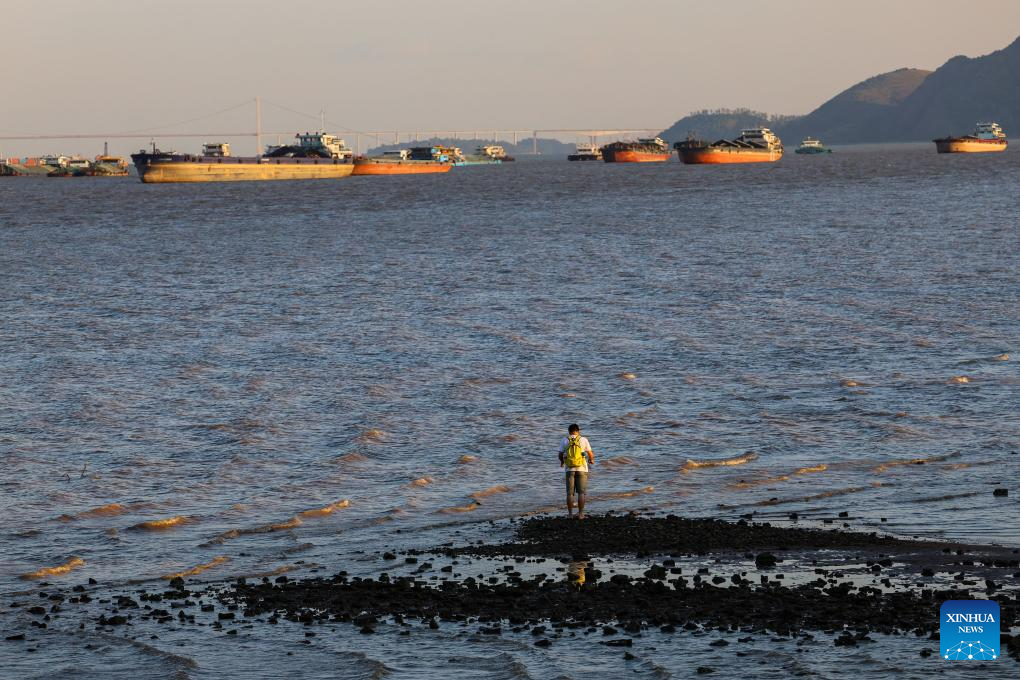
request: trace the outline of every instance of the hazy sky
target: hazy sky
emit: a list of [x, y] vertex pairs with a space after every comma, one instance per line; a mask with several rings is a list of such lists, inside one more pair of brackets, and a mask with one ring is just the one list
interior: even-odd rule
[[[1020, 0], [103, 0], [0, 0], [0, 29], [6, 52], [0, 63], [0, 135], [61, 132], [129, 132], [198, 117], [262, 96], [265, 129], [315, 129], [315, 121], [276, 108], [273, 103], [314, 115], [324, 106], [328, 120], [356, 130], [666, 127], [687, 112], [702, 108], [746, 106], [775, 113], [806, 113], [842, 89], [872, 75], [905, 66], [934, 69], [956, 54], [978, 56], [1004, 47], [1020, 35]], [[253, 107], [244, 108], [165, 130], [206, 132], [253, 128]], [[60, 149], [93, 153], [98, 142], [0, 142], [0, 151], [34, 153]], [[120, 152], [142, 146], [142, 140], [111, 143]]]

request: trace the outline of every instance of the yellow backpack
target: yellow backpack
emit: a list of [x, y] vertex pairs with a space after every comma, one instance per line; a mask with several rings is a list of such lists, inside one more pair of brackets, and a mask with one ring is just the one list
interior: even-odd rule
[[565, 453], [565, 465], [569, 468], [583, 467], [585, 458], [585, 453], [580, 443], [580, 435], [568, 437], [568, 444]]

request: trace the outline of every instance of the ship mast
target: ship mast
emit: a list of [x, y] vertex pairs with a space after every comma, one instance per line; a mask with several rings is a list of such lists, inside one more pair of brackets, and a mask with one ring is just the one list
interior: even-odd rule
[[261, 133], [261, 105], [260, 98], [256, 96], [255, 101], [256, 123], [256, 155], [257, 157], [262, 155]]

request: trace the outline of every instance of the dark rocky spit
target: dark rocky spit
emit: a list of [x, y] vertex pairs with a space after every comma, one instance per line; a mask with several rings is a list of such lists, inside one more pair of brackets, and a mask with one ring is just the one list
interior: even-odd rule
[[[802, 558], [817, 549], [838, 549], [856, 554], [876, 572], [894, 563], [925, 564], [916, 575], [923, 577], [962, 561], [971, 569], [1020, 567], [1014, 550], [903, 540], [874, 534], [779, 527], [745, 522], [608, 515], [589, 517], [580, 522], [566, 518], [536, 518], [523, 521], [516, 529], [517, 542], [494, 545], [447, 546], [413, 553], [451, 556], [474, 555], [509, 558], [511, 565], [531, 559], [568, 558], [576, 562], [597, 555], [635, 556], [672, 555], [652, 561], [642, 576], [606, 575], [589, 566], [570, 583], [541, 574], [527, 579], [507, 567], [505, 578], [445, 580], [437, 584], [415, 576], [360, 578], [341, 573], [332, 577], [292, 581], [284, 577], [258, 583], [239, 583], [220, 598], [244, 608], [244, 616], [282, 617], [309, 625], [329, 621], [350, 622], [368, 635], [381, 617], [394, 617], [399, 624], [413, 618], [433, 627], [455, 622], [478, 624], [480, 633], [500, 634], [505, 626], [516, 633], [530, 629], [538, 644], [551, 644], [547, 636], [557, 629], [596, 629], [604, 635], [637, 635], [650, 626], [669, 634], [681, 629], [729, 632], [764, 632], [784, 636], [822, 633], [834, 636], [834, 644], [852, 646], [869, 641], [868, 633], [938, 637], [939, 607], [945, 599], [970, 599], [961, 590], [921, 587], [900, 593], [839, 580], [840, 573], [818, 568], [816, 581], [789, 587], [767, 577], [782, 559], [776, 555], [794, 551]], [[684, 574], [673, 558], [691, 554], [734, 552], [754, 562], [759, 574], [723, 578], [710, 573]], [[986, 593], [1001, 605], [1003, 631], [1019, 621], [1016, 593], [1001, 592], [993, 581], [985, 580]], [[1004, 634], [1003, 643], [1013, 657], [1020, 661], [1020, 638]], [[626, 647], [628, 637], [604, 641]]]
[[[195, 584], [176, 577], [168, 585], [115, 594], [92, 582], [63, 592], [46, 584], [40, 600], [9, 603], [32, 617], [32, 625], [42, 629], [73, 612], [72, 606], [99, 602], [102, 614], [90, 607], [88, 615], [97, 630], [127, 632], [140, 621], [176, 625], [205, 625], [231, 636], [256, 624], [279, 624], [281, 619], [304, 625], [308, 638], [317, 624], [345, 622], [370, 635], [384, 622], [408, 630], [412, 626], [467, 628], [483, 635], [530, 634], [535, 646], [552, 646], [562, 635], [587, 634], [610, 646], [631, 647], [633, 639], [652, 629], [665, 634], [719, 633], [711, 646], [728, 647], [727, 637], [744, 643], [756, 635], [805, 638], [828, 635], [838, 647], [871, 643], [871, 634], [921, 637], [938, 649], [940, 604], [947, 599], [971, 599], [976, 592], [1000, 603], [1003, 648], [1020, 662], [1020, 638], [1007, 632], [1020, 621], [1017, 584], [1020, 551], [1000, 547], [914, 541], [860, 532], [782, 527], [762, 523], [608, 514], [579, 521], [560, 517], [538, 517], [515, 522], [515, 542], [443, 546], [378, 554], [378, 565], [414, 573], [360, 577], [346, 573], [298, 580], [285, 576], [238, 579], [235, 583]], [[458, 561], [494, 562], [491, 577], [465, 577], [454, 571]], [[862, 568], [870, 582], [852, 581], [838, 564]], [[592, 563], [607, 568], [628, 565], [627, 573], [604, 573]], [[24, 643], [23, 633], [6, 637], [9, 644]], [[795, 580], [785, 566], [795, 563], [801, 574]], [[882, 576], [895, 573], [897, 584]]]

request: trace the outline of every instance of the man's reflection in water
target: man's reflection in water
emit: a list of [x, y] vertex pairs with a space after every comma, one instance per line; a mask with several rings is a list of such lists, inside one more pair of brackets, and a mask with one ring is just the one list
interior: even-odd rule
[[585, 582], [585, 570], [589, 565], [589, 561], [585, 560], [586, 561], [574, 561], [569, 564], [567, 570], [567, 580], [572, 586], [580, 588]]

